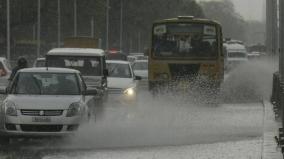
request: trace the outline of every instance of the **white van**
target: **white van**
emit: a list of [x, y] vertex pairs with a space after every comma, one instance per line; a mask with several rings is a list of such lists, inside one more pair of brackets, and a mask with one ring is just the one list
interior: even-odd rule
[[226, 70], [230, 70], [233, 69], [239, 65], [247, 62], [248, 60], [248, 54], [246, 49], [244, 45], [236, 43], [232, 44], [228, 44], [226, 43], [224, 44], [225, 52], [225, 68]]
[[48, 67], [56, 67], [76, 69], [76, 70], [80, 71], [86, 83], [87, 87], [96, 88], [98, 89], [98, 99], [105, 99], [107, 92], [107, 81], [108, 71], [106, 67], [106, 60], [104, 51], [100, 49], [82, 48], [57, 48], [49, 51], [46, 56], [47, 63]]

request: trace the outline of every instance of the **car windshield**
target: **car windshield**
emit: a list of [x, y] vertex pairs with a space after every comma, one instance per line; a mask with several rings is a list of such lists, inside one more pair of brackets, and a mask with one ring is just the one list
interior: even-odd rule
[[247, 56], [248, 55], [244, 52], [229, 52], [228, 55], [229, 58], [246, 58]]
[[133, 65], [133, 69], [136, 70], [148, 70], [148, 63], [146, 62], [135, 62]]
[[72, 73], [36, 73], [22, 72], [17, 75], [15, 83], [14, 81], [12, 86], [11, 93], [12, 94], [16, 94], [35, 95], [79, 95], [80, 93], [80, 87], [79, 87], [77, 78], [76, 74]]
[[113, 63], [107, 63], [107, 67], [109, 71], [109, 77], [125, 78], [132, 78], [132, 75], [131, 70], [129, 64]]
[[216, 27], [212, 25], [191, 24], [189, 23], [181, 23], [179, 24], [161, 24], [154, 26], [153, 33], [153, 39], [152, 48], [154, 52], [156, 57], [183, 57], [181, 58], [190, 57], [214, 57], [218, 55], [217, 48], [217, 34]]
[[100, 57], [93, 57], [73, 56], [48, 56], [48, 66], [51, 67], [59, 67], [75, 69], [79, 71], [80, 71], [83, 76], [101, 76], [102, 74], [102, 61]]

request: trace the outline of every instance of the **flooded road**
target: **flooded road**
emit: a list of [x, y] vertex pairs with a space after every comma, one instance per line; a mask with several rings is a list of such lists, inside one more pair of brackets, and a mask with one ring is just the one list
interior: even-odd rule
[[[273, 68], [267, 67], [270, 63], [268, 62], [257, 63], [248, 64], [227, 74], [223, 87], [222, 104], [216, 105], [209, 105], [202, 102], [207, 100], [201, 98], [197, 100], [189, 96], [178, 96], [170, 94], [154, 97], [146, 90], [139, 91], [138, 105], [121, 105], [116, 102], [110, 101], [102, 107], [95, 107], [96, 118], [92, 119], [90, 123], [83, 125], [75, 135], [68, 138], [61, 139], [23, 140], [14, 140], [10, 146], [2, 148], [0, 154], [1, 158], [44, 158], [48, 159], [53, 158], [111, 158], [168, 158], [192, 158], [196, 159], [213, 158], [236, 158], [252, 159], [260, 157], [261, 145], [261, 138], [263, 134], [263, 108], [262, 99], [268, 99], [271, 87], [270, 83], [272, 79], [268, 75], [273, 72]], [[243, 67], [250, 68], [245, 70]]]

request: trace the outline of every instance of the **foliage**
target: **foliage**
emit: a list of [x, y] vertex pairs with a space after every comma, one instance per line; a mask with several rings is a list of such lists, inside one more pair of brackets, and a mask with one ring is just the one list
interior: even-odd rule
[[204, 13], [208, 18], [213, 19], [221, 23], [223, 27], [223, 31], [224, 37], [228, 37], [231, 38], [245, 41], [246, 38], [245, 33], [246, 22], [245, 21], [236, 11], [234, 7], [234, 4], [229, 0], [223, 0], [221, 1], [214, 1], [202, 2], [201, 5], [203, 9]]
[[[146, 0], [122, 0], [124, 9], [123, 20], [124, 18], [123, 25], [124, 31], [123, 38], [124, 46], [124, 50], [130, 52], [135, 51], [143, 51], [143, 47], [148, 47], [150, 39], [151, 27], [153, 22], [160, 19], [177, 17], [179, 15], [192, 15], [198, 17], [204, 17], [201, 7], [193, 0]], [[119, 32], [120, 8], [121, 0], [111, 0], [111, 8], [110, 15], [112, 20], [111, 23], [111, 43], [113, 47], [118, 47], [119, 41]], [[140, 50], [139, 49], [138, 44], [140, 40]]]
[[[138, 51], [138, 35], [140, 35], [140, 51], [149, 44], [150, 39], [151, 25], [153, 21], [164, 18], [171, 18], [180, 15], [193, 15], [199, 17], [204, 17], [201, 7], [193, 0], [122, 0], [110, 0], [109, 12], [110, 14], [109, 20], [110, 24], [110, 39], [109, 47], [119, 47], [120, 13], [121, 1], [123, 2], [123, 28], [124, 32], [123, 37], [123, 50], [128, 51], [131, 47], [133, 51]], [[16, 41], [23, 40], [31, 41], [36, 40], [37, 14], [38, 0], [10, 0], [11, 26], [11, 32], [12, 52], [18, 52], [15, 46]], [[95, 25], [94, 28], [96, 37], [101, 39], [105, 43], [106, 35], [106, 0], [77, 0], [77, 16], [78, 36], [91, 36], [91, 20], [93, 17]], [[57, 42], [57, 21], [58, 17], [57, 10], [57, 0], [41, 0], [41, 30], [42, 54], [51, 47], [55, 47]], [[74, 0], [60, 0], [61, 4], [61, 39], [72, 36], [74, 31]], [[6, 0], [0, 0], [0, 52], [5, 52], [6, 34]], [[35, 49], [29, 52], [34, 54]], [[21, 54], [25, 54], [23, 51]]]

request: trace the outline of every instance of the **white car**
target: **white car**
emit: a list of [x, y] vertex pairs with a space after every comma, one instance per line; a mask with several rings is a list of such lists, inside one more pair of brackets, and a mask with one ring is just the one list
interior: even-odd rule
[[37, 58], [34, 62], [33, 67], [45, 67], [46, 65], [46, 59], [44, 58]]
[[148, 88], [148, 60], [137, 60], [133, 63], [132, 67], [134, 71], [134, 74], [141, 77], [142, 79], [143, 80], [139, 81], [139, 88]]
[[144, 79], [148, 79], [148, 61], [146, 60], [137, 60], [133, 63], [132, 67], [135, 75], [141, 76], [143, 80]]
[[5, 89], [1, 89], [0, 93], [7, 95], [1, 104], [0, 115], [0, 143], [8, 144], [10, 138], [19, 137], [28, 137], [63, 136], [73, 134], [83, 122], [89, 120], [90, 114], [85, 95], [91, 95], [96, 94], [96, 89], [92, 89], [86, 90], [86, 86], [78, 70], [59, 68], [29, 68], [25, 69], [19, 70], [14, 79], [9, 87]]
[[129, 55], [128, 54], [127, 59], [132, 65], [137, 59], [137, 57], [136, 56]]
[[6, 58], [2, 57], [0, 57], [0, 84], [1, 86], [5, 86], [8, 85], [9, 82], [8, 81], [9, 78], [11, 73], [11, 68], [10, 63]]
[[248, 56], [247, 51], [244, 45], [240, 44], [224, 44], [225, 50], [225, 66], [226, 70], [231, 70], [235, 68], [240, 65], [245, 63], [248, 62]]
[[113, 101], [118, 102], [121, 104], [135, 104], [137, 95], [137, 80], [141, 80], [141, 77], [137, 76], [134, 75], [132, 68], [129, 62], [127, 61], [123, 61], [107, 60], [106, 63], [107, 63], [107, 67], [109, 71], [108, 82], [108, 95], [109, 95], [108, 99]]
[[144, 53], [131, 53], [128, 55], [136, 57], [136, 60], [147, 60], [148, 58], [148, 56], [145, 56]]

